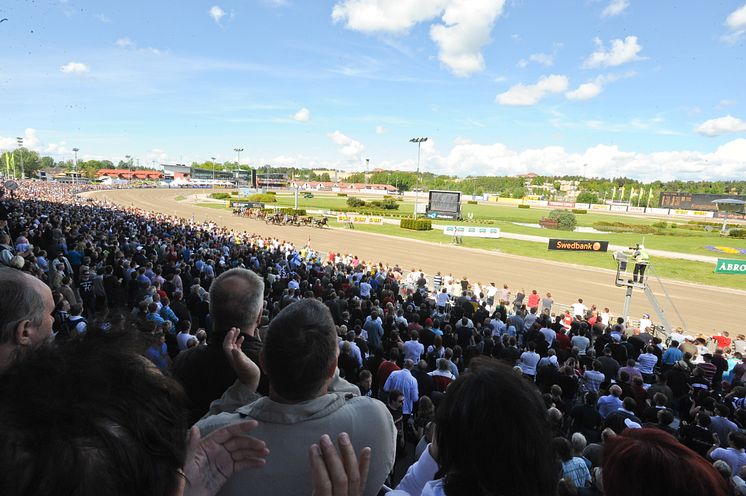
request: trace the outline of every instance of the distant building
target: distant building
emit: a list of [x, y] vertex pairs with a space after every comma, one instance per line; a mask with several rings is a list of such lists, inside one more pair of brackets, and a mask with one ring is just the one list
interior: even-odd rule
[[99, 179], [106, 177], [114, 179], [133, 180], [158, 180], [164, 178], [164, 172], [153, 170], [139, 170], [117, 169], [99, 169], [96, 174]]
[[398, 192], [397, 188], [391, 185], [385, 184], [367, 184], [363, 183], [335, 182], [310, 181], [306, 180], [297, 180], [288, 182], [288, 186], [292, 188], [297, 186], [299, 189], [307, 191], [321, 191], [359, 193], [373, 193], [394, 194]]

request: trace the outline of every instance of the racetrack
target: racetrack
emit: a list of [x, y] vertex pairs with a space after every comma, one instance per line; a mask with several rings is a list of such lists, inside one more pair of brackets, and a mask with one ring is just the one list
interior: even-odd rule
[[[472, 281], [478, 281], [482, 285], [494, 282], [500, 287], [504, 283], [508, 284], [513, 294], [519, 289], [536, 289], [542, 294], [550, 290], [556, 303], [570, 304], [582, 297], [586, 305], [596, 304], [600, 308], [608, 306], [616, 316], [622, 312], [625, 289], [614, 287], [614, 275], [612, 271], [547, 261], [518, 256], [483, 250], [437, 244], [390, 236], [338, 229], [324, 229], [266, 225], [264, 222], [232, 216], [227, 210], [217, 210], [198, 206], [187, 201], [176, 201], [175, 197], [207, 193], [207, 190], [162, 189], [104, 190], [89, 195], [126, 206], [135, 206], [152, 211], [204, 221], [209, 220], [227, 227], [291, 241], [298, 246], [304, 245], [310, 237], [312, 248], [324, 252], [332, 251], [356, 254], [362, 260], [397, 264], [404, 269], [416, 268], [433, 275], [438, 271], [459, 278], [465, 275]], [[686, 322], [690, 334], [711, 334], [727, 329], [733, 335], [743, 332], [735, 316], [742, 309], [746, 292], [737, 290], [666, 280], [665, 287]], [[644, 313], [650, 313], [655, 323], [654, 313], [640, 290], [635, 290], [630, 316], [635, 321]], [[651, 286], [662, 305], [672, 325], [677, 326], [680, 322], [669, 304], [665, 303], [662, 289], [657, 282], [651, 282]], [[537, 244], [536, 250], [546, 249]]]

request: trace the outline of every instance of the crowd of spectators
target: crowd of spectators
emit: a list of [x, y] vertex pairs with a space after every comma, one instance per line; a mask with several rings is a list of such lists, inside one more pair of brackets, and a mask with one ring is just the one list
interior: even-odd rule
[[480, 284], [438, 273], [434, 276], [341, 253], [323, 253], [282, 240], [75, 196], [68, 185], [24, 180], [17, 191], [0, 196], [0, 467], [0, 494], [377, 494], [382, 490], [394, 495], [549, 495], [746, 494], [746, 376], [742, 335], [732, 341], [726, 331], [712, 340], [660, 339], [648, 324], [636, 328], [581, 299], [559, 312], [550, 292], [513, 290], [505, 284]]

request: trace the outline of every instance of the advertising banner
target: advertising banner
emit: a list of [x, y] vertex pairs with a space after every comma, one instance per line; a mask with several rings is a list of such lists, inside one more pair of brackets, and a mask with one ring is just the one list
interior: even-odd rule
[[620, 212], [626, 212], [627, 210], [627, 205], [611, 205], [610, 208], [611, 211]]
[[573, 251], [602, 252], [607, 252], [609, 241], [579, 240], [549, 239], [548, 246], [548, 250]]
[[443, 234], [451, 236], [463, 236], [489, 238], [500, 238], [500, 228], [465, 226], [443, 226]]
[[730, 274], [746, 274], [746, 260], [726, 259], [718, 259], [715, 270], [715, 273]]
[[591, 210], [598, 210], [609, 211], [611, 207], [610, 205], [594, 204], [593, 203], [590, 207]]
[[375, 225], [383, 225], [384, 221], [383, 217], [379, 216], [369, 216], [357, 214], [337, 214], [337, 222], [342, 223], [366, 224]]
[[571, 208], [574, 208], [575, 204], [574, 202], [565, 202], [553, 201], [549, 201], [548, 204], [549, 207]]
[[646, 208], [646, 213], [656, 215], [668, 215], [669, 213], [669, 209], [667, 208], [657, 208], [649, 207], [651, 208]]
[[644, 213], [645, 211], [645, 207], [629, 206], [627, 210], [628, 212], [635, 213]]

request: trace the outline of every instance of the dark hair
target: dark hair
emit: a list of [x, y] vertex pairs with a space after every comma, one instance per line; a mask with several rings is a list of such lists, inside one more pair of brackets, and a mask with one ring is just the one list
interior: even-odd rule
[[288, 401], [304, 401], [315, 397], [325, 381], [329, 378], [328, 371], [332, 363], [336, 363], [337, 343], [336, 328], [331, 314], [327, 306], [315, 299], [305, 299], [286, 306], [270, 323], [262, 353], [264, 357], [264, 364], [271, 385], [278, 394]]
[[609, 438], [604, 445], [603, 468], [603, 484], [605, 496], [656, 496], [662, 494], [674, 494], [678, 496], [724, 496], [730, 493], [727, 484], [717, 471], [703, 458], [682, 444], [671, 435], [658, 429], [627, 429], [619, 435]]
[[560, 437], [555, 437], [553, 440], [553, 445], [559, 459], [564, 462], [571, 460], [573, 456], [573, 452], [571, 443], [566, 438]]
[[450, 386], [436, 413], [439, 476], [444, 476], [445, 492], [450, 496], [500, 494], [516, 496], [528, 496], [553, 494], [557, 476], [552, 443], [544, 405], [536, 388], [528, 384], [509, 367], [487, 358], [474, 358], [470, 364], [470, 372], [461, 375]]
[[0, 493], [45, 495], [60, 494], [93, 495], [107, 494], [150, 495], [166, 495], [174, 493], [186, 455], [187, 409], [183, 390], [177, 382], [161, 374], [145, 359], [137, 354], [148, 345], [136, 332], [123, 331], [104, 334], [92, 328], [84, 340], [72, 340], [53, 346], [43, 346], [9, 366], [0, 380], [0, 470]]

